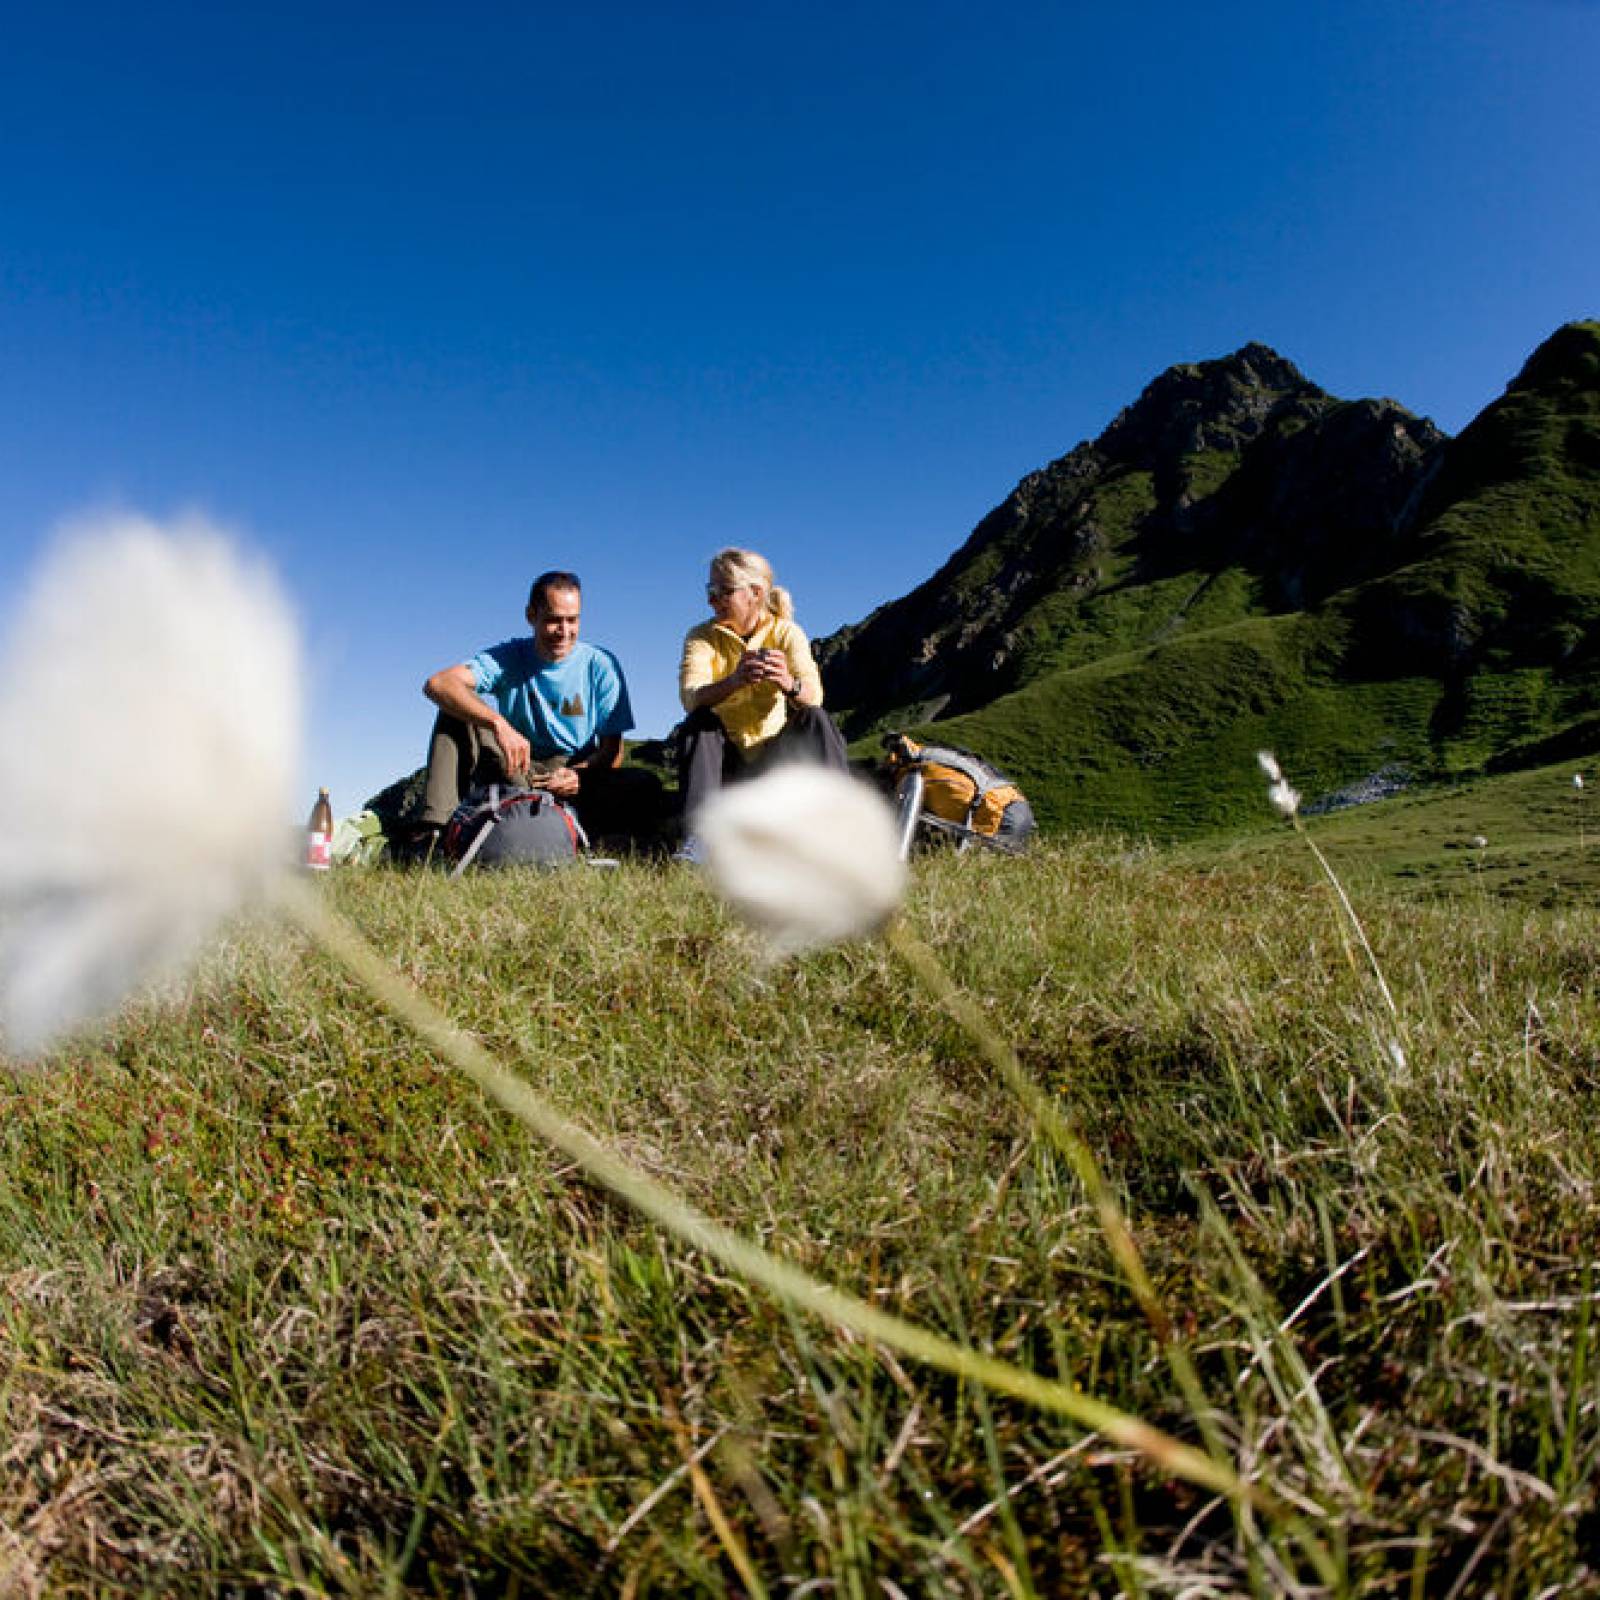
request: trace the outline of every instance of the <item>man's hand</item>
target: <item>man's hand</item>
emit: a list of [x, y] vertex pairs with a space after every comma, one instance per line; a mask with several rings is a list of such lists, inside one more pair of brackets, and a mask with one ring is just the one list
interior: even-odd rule
[[499, 746], [507, 774], [511, 779], [520, 780], [528, 773], [531, 760], [531, 747], [529, 741], [503, 717], [497, 717], [493, 727], [495, 738]]
[[570, 767], [560, 767], [547, 772], [538, 786], [559, 799], [570, 799], [576, 797], [580, 788], [580, 780], [578, 772]]

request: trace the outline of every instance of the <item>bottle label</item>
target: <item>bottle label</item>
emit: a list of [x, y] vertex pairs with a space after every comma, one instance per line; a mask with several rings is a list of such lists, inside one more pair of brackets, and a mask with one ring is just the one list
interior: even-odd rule
[[306, 858], [306, 865], [313, 870], [328, 870], [331, 865], [332, 836], [329, 832], [311, 831], [308, 835]]

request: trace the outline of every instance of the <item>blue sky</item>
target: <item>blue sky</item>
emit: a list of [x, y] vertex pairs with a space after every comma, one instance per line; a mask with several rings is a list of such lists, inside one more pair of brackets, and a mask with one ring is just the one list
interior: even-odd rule
[[519, 630], [528, 579], [550, 565], [584, 575], [586, 636], [623, 657], [642, 733], [671, 725], [681, 633], [701, 617], [705, 559], [726, 542], [767, 553], [813, 635], [857, 619], [927, 576], [1020, 477], [1096, 433], [1163, 367], [1265, 340], [1338, 395], [1390, 395], [1455, 432], [1502, 390], [1531, 349], [1564, 320], [1600, 314], [1599, 4], [1592, 0], [1361, 0], [1195, 5], [703, 3], [126, 7], [6, 7], [0, 101], [0, 599], [64, 517], [111, 505], [162, 517], [199, 507], [271, 555], [303, 607], [314, 677], [306, 784], [328, 783], [342, 812], [420, 760], [431, 713], [418, 692], [425, 674]]

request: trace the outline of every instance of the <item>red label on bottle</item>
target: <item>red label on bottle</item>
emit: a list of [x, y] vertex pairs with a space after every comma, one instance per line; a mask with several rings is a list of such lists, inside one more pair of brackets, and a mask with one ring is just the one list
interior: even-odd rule
[[332, 835], [325, 832], [313, 831], [308, 834], [306, 865], [313, 870], [328, 870], [331, 865]]

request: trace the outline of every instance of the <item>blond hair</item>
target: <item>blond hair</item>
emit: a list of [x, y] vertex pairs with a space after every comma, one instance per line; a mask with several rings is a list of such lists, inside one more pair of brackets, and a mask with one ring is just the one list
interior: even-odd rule
[[771, 565], [759, 553], [729, 546], [720, 551], [711, 559], [710, 570], [712, 583], [726, 586], [747, 585], [759, 587], [764, 592], [766, 608], [779, 619], [791, 619], [794, 614], [792, 598], [787, 590], [775, 584]]

